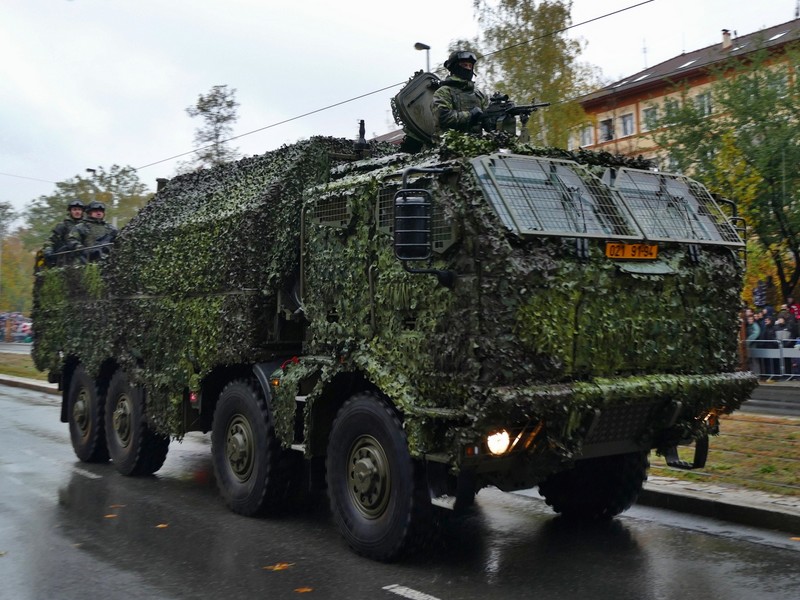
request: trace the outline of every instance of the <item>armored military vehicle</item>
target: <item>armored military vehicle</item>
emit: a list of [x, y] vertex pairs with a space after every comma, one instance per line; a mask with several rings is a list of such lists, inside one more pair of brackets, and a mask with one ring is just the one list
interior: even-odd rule
[[[734, 220], [702, 185], [683, 176], [650, 170], [644, 163], [598, 154], [540, 149], [502, 134], [477, 137], [447, 132], [438, 146], [416, 154], [397, 152], [395, 146], [316, 137], [257, 156], [171, 179], [120, 233], [106, 260], [39, 269], [36, 275], [34, 361], [63, 390], [61, 420], [68, 423], [74, 451], [82, 461], [111, 461], [123, 475], [151, 474], [164, 464], [169, 443], [193, 431], [210, 432], [213, 465], [221, 495], [233, 511], [247, 516], [280, 510], [301, 491], [327, 489], [335, 522], [354, 551], [379, 560], [392, 560], [427, 540], [440, 514], [468, 507], [483, 486], [510, 491], [537, 487], [555, 511], [577, 518], [608, 518], [631, 506], [645, 479], [653, 448], [677, 466], [699, 466], [720, 415], [737, 409], [756, 383], [751, 374], [737, 370], [737, 318], [744, 243]], [[694, 464], [678, 460], [677, 445], [696, 443]]]

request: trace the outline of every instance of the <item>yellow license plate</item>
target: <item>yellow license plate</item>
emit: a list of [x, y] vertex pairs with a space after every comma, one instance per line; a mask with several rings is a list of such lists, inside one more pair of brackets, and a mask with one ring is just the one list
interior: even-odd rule
[[607, 257], [614, 259], [652, 260], [657, 258], [658, 254], [658, 246], [655, 244], [645, 244], [625, 243], [607, 242], [605, 253]]

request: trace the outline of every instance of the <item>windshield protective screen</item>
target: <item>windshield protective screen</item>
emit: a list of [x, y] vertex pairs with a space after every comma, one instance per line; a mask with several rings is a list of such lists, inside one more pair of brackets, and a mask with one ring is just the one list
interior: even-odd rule
[[494, 154], [473, 159], [472, 164], [484, 192], [504, 225], [520, 235], [543, 235], [662, 241], [678, 241], [743, 246], [737, 232], [706, 189], [696, 182], [678, 175], [628, 169], [608, 169], [602, 180], [589, 172], [587, 168], [572, 161], [507, 154]]

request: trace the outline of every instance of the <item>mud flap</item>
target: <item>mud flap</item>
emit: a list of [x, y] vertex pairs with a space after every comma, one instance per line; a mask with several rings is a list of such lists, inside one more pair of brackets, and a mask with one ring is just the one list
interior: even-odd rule
[[709, 444], [709, 437], [706, 435], [696, 441], [695, 446], [694, 458], [692, 462], [684, 461], [679, 458], [677, 446], [673, 446], [666, 451], [664, 456], [667, 464], [670, 467], [687, 470], [703, 468], [705, 466], [708, 454]]

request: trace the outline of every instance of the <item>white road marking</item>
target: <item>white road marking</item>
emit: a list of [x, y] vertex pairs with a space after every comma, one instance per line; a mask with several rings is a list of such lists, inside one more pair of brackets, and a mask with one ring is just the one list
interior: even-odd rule
[[439, 598], [417, 590], [396, 584], [388, 585], [381, 588], [390, 592], [405, 598], [408, 598], [412, 600], [440, 600]]

